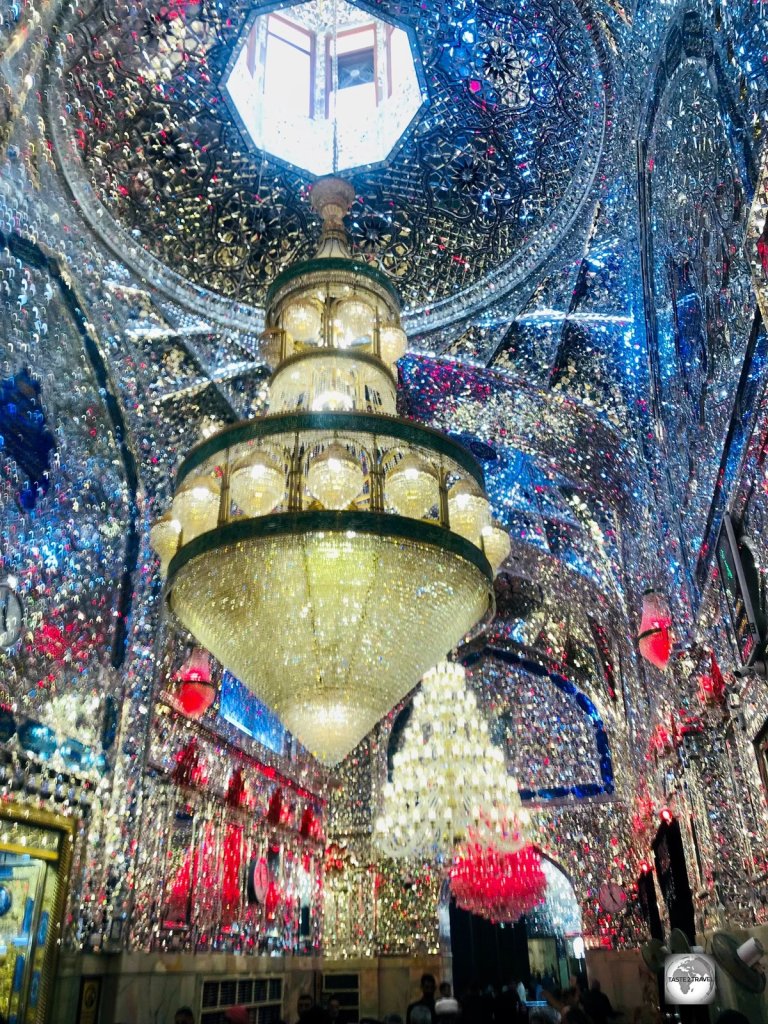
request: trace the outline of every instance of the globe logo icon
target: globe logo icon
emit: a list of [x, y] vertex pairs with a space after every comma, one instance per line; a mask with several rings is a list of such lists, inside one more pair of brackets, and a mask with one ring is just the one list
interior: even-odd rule
[[671, 1005], [704, 1005], [713, 1002], [716, 993], [715, 966], [713, 958], [697, 953], [670, 956], [666, 958], [664, 971], [665, 983], [665, 1001]]

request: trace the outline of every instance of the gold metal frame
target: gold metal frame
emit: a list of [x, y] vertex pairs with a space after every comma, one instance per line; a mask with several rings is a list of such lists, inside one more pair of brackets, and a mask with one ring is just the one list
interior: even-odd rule
[[0, 803], [0, 820], [34, 825], [60, 833], [58, 855], [54, 857], [51, 850], [41, 850], [31, 847], [18, 848], [13, 844], [7, 844], [5, 848], [13, 852], [23, 852], [57, 864], [56, 879], [49, 933], [47, 939], [36, 1012], [37, 1021], [41, 1024], [47, 1019], [48, 1002], [53, 988], [63, 930], [63, 917], [73, 858], [77, 819], [17, 803]]

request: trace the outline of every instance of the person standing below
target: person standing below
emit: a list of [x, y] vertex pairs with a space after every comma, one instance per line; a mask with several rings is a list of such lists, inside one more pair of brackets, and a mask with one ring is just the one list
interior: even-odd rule
[[190, 1007], [184, 1006], [177, 1009], [174, 1015], [174, 1024], [195, 1024], [194, 1015], [192, 1010]]
[[581, 993], [577, 987], [572, 987], [560, 993], [560, 997], [546, 991], [542, 992], [548, 1005], [559, 1012], [561, 1022], [569, 1024], [593, 1024], [592, 1018], [587, 1013], [581, 1004]]
[[435, 1003], [434, 1011], [435, 1016], [439, 1018], [439, 1024], [446, 1024], [450, 1021], [458, 1021], [460, 1013], [460, 1009], [458, 1001], [451, 994], [451, 984], [445, 981], [440, 983], [439, 992], [439, 996]]
[[307, 993], [301, 993], [298, 998], [297, 1004], [298, 1024], [326, 1024], [327, 1018], [325, 1011], [320, 1007], [316, 1005], [311, 995]]
[[528, 999], [528, 994], [527, 989], [522, 979], [516, 982], [516, 989], [519, 999], [522, 1004], [526, 1003]]
[[313, 1006], [313, 998], [307, 993], [300, 993], [297, 1000], [297, 1022], [300, 1022], [306, 1019]]
[[503, 985], [497, 998], [496, 1019], [504, 1024], [513, 1024], [518, 1018], [519, 1014], [520, 1002], [516, 984]]
[[410, 1004], [407, 1009], [406, 1024], [436, 1024], [435, 1007], [436, 982], [433, 975], [426, 973], [421, 976], [420, 985], [422, 994], [420, 999]]
[[606, 994], [602, 992], [599, 980], [594, 979], [589, 990], [582, 995], [582, 1005], [595, 1024], [608, 1024], [609, 1020], [618, 1016]]

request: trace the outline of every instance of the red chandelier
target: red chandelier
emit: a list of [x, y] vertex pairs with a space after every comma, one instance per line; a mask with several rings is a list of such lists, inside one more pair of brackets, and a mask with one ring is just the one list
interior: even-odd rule
[[510, 853], [471, 839], [458, 848], [449, 874], [451, 890], [458, 907], [494, 922], [514, 922], [544, 901], [547, 881], [541, 865], [541, 858], [535, 849], [529, 845]]

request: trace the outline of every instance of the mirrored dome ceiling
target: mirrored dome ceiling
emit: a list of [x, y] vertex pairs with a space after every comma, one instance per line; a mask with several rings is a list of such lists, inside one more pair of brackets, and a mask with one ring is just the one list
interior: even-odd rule
[[[369, 164], [346, 172], [358, 194], [349, 219], [357, 254], [396, 278], [407, 309], [424, 311], [458, 300], [468, 309], [519, 283], [559, 244], [590, 192], [601, 151], [606, 119], [604, 85], [596, 42], [573, 0], [521, 0], [516, 5], [444, 0], [424, 5], [416, 0], [384, 0], [372, 7], [358, 0], [363, 22], [403, 27], [418, 66], [420, 110], [403, 112], [404, 131], [385, 157], [372, 152]], [[134, 241], [192, 283], [259, 307], [268, 282], [286, 263], [310, 254], [316, 232], [306, 195], [313, 175], [270, 153], [245, 132], [226, 85], [251, 30], [263, 15], [275, 13], [294, 25], [301, 24], [301, 5], [159, 0], [130, 5], [108, 0], [89, 18], [72, 25], [54, 104], [67, 130], [76, 166], [104, 207], [103, 222], [114, 216]], [[355, 84], [375, 73], [357, 49], [338, 70]], [[329, 54], [329, 17], [312, 27], [314, 54]], [[338, 96], [344, 90], [337, 71]]]

